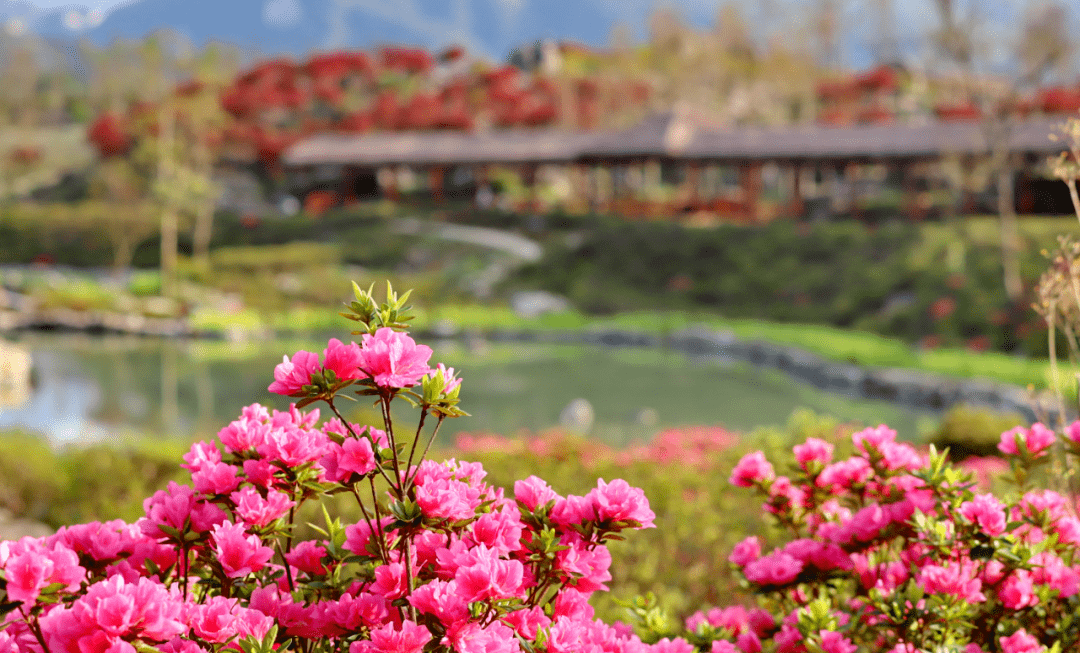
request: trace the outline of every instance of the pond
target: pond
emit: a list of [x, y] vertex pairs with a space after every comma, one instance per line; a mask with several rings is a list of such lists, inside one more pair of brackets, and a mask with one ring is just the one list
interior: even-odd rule
[[[720, 425], [744, 432], [757, 426], [785, 424], [793, 411], [802, 408], [865, 424], [889, 423], [908, 439], [915, 439], [933, 416], [882, 402], [854, 400], [795, 383], [779, 372], [758, 370], [744, 365], [725, 365], [712, 358], [695, 358], [664, 348], [616, 348], [580, 345], [482, 343], [469, 347], [456, 340], [430, 342], [435, 352], [432, 362], [441, 361], [458, 369], [464, 380], [461, 408], [473, 416], [445, 422], [440, 438], [445, 442], [459, 432], [513, 434], [543, 430], [560, 424], [560, 414], [575, 400], [586, 399], [595, 414], [588, 435], [617, 446], [650, 437], [660, 429], [673, 426]], [[36, 432], [56, 443], [114, 441], [132, 437], [209, 438], [239, 414], [241, 407], [257, 401], [284, 410], [289, 400], [266, 391], [281, 355], [301, 349], [321, 352], [326, 341], [181, 341], [73, 335], [31, 334], [16, 341], [33, 356], [33, 382], [29, 394], [16, 405], [0, 405], [0, 429]], [[350, 420], [374, 423], [378, 412], [362, 397], [343, 409]], [[396, 418], [413, 424], [416, 417], [404, 409]]]

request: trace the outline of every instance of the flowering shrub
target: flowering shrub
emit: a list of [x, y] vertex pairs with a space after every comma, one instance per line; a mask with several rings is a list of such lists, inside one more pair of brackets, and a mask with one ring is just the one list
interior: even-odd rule
[[[895, 432], [882, 425], [853, 434], [854, 456], [835, 461], [833, 445], [814, 438], [794, 447], [794, 461], [779, 472], [761, 451], [745, 455], [733, 469], [729, 482], [764, 497], [763, 509], [789, 537], [771, 547], [754, 535], [734, 547], [729, 559], [759, 603], [755, 610], [737, 606], [700, 612], [687, 619], [682, 638], [663, 640], [679, 650], [719, 653], [914, 653], [946, 651], [960, 653], [1055, 653], [1080, 649], [1080, 560], [1076, 555], [1080, 529], [1073, 498], [1032, 485], [1032, 471], [1052, 461], [1049, 451], [1056, 447], [1080, 455], [1080, 423], [1075, 423], [1062, 438], [1041, 424], [1003, 432], [998, 448], [1008, 459], [1016, 491], [1003, 498], [977, 491], [970, 474], [950, 466], [945, 455], [931, 450], [928, 456], [895, 439]], [[663, 622], [654, 603], [640, 599], [635, 605], [646, 639], [674, 635], [649, 625]]]
[[[51, 653], [132, 652], [193, 653], [228, 650], [372, 653], [566, 651], [579, 650], [638, 651], [649, 647], [628, 630], [595, 621], [587, 597], [607, 585], [611, 560], [606, 543], [628, 530], [652, 527], [655, 517], [643, 492], [620, 480], [601, 482], [584, 496], [560, 496], [535, 475], [516, 483], [513, 498], [484, 482], [485, 470], [477, 463], [425, 459], [443, 419], [465, 414], [458, 408], [460, 382], [452, 369], [428, 367], [431, 351], [404, 334], [407, 294], [399, 299], [390, 289], [384, 305], [356, 287], [356, 300], [344, 315], [361, 325], [362, 344], [331, 340], [322, 354], [299, 352], [276, 367], [271, 391], [298, 399], [286, 412], [252, 405], [218, 434], [218, 443], [197, 442], [183, 458], [192, 485], [171, 484], [144, 501], [145, 516], [133, 524], [117, 521], [69, 526], [48, 537], [0, 543], [0, 609], [3, 613], [0, 650]], [[365, 517], [349, 524], [326, 515], [320, 539], [297, 541], [295, 517], [300, 507], [335, 494], [351, 496]], [[385, 428], [359, 427], [343, 419], [336, 405], [347, 389], [373, 400], [382, 413]], [[420, 409], [419, 423], [411, 440], [395, 433], [389, 405], [400, 398]], [[334, 417], [320, 424], [318, 410], [302, 410], [314, 402], [324, 402]]]

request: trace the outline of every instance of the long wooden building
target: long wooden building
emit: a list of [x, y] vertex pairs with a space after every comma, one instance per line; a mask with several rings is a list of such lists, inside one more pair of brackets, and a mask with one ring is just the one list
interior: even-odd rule
[[[382, 133], [363, 135], [320, 134], [298, 142], [285, 152], [283, 164], [297, 194], [316, 193], [323, 205], [366, 195], [399, 196], [403, 171], [438, 201], [463, 179], [477, 186], [486, 184], [495, 168], [508, 168], [516, 172], [527, 188], [534, 188], [545, 171], [557, 170], [575, 198], [594, 210], [614, 211], [629, 216], [711, 212], [750, 221], [763, 219], [763, 196], [781, 197], [784, 212], [802, 216], [810, 198], [842, 201], [838, 194], [857, 192], [859, 181], [867, 176], [891, 180], [903, 196], [903, 208], [913, 219], [925, 215], [928, 172], [947, 157], [970, 169], [994, 153], [1005, 156], [1018, 175], [1017, 208], [1030, 211], [1039, 194], [1038, 167], [1064, 147], [1051, 136], [1061, 130], [1062, 118], [1038, 118], [1004, 124], [983, 121], [853, 126], [800, 126], [781, 129], [715, 127], [679, 111], [652, 116], [629, 129], [604, 132], [515, 131]], [[669, 188], [664, 197], [650, 197], [645, 188]]]

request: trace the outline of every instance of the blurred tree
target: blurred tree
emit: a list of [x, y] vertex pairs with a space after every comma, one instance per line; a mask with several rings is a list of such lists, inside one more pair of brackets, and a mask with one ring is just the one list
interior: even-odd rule
[[[995, 50], [986, 31], [983, 16], [988, 8], [974, 1], [967, 3], [965, 16], [960, 16], [956, 0], [935, 0], [940, 24], [930, 35], [940, 61], [959, 74], [963, 99], [980, 116], [987, 145], [987, 156], [996, 191], [1004, 285], [1008, 297], [1015, 302], [1021, 301], [1023, 289], [1020, 268], [1020, 237], [1014, 198], [1014, 177], [1018, 162], [1013, 159], [1010, 146], [1023, 94], [1043, 84], [1049, 76], [1068, 68], [1075, 45], [1067, 28], [1069, 12], [1066, 6], [1057, 0], [1051, 0], [1026, 9], [1016, 38], [1004, 52], [1006, 62], [996, 61]], [[953, 185], [958, 193], [967, 184]]]
[[34, 49], [28, 38], [17, 38], [2, 32], [0, 44], [0, 108], [2, 112], [1, 122], [15, 127], [27, 128], [38, 125], [40, 117], [40, 105], [37, 92], [41, 71]]

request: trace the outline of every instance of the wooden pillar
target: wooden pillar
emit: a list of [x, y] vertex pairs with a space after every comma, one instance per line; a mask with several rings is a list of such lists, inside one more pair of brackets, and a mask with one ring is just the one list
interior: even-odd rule
[[356, 196], [356, 187], [358, 175], [357, 169], [352, 166], [344, 166], [342, 171], [341, 180], [339, 187], [339, 195], [343, 204], [348, 205], [355, 204], [357, 199]]
[[691, 161], [686, 163], [686, 174], [685, 185], [689, 187], [687, 207], [690, 211], [698, 211], [702, 209], [701, 192], [701, 164], [697, 161]]
[[384, 167], [379, 170], [377, 174], [377, 179], [383, 188], [386, 197], [395, 203], [400, 201], [401, 198], [398, 183], [398, 176], [396, 168], [390, 167]]
[[569, 205], [576, 208], [572, 209], [576, 211], [582, 206], [592, 206], [592, 200], [590, 196], [592, 191], [588, 169], [585, 165], [578, 163], [570, 163], [568, 167], [571, 184], [571, 194]]
[[1031, 213], [1035, 207], [1035, 197], [1032, 188], [1032, 177], [1022, 170], [1016, 177], [1017, 192], [1016, 190], [1016, 206], [1018, 213], [1022, 215]]
[[740, 184], [742, 192], [743, 210], [744, 217], [751, 222], [757, 222], [760, 217], [760, 202], [762, 187], [761, 163], [747, 161], [740, 168]]
[[789, 211], [793, 218], [800, 219], [805, 215], [805, 201], [803, 196], [802, 183], [804, 168], [801, 164], [794, 164], [789, 168], [792, 176], [790, 189], [791, 193], [789, 205]]
[[847, 182], [847, 199], [851, 217], [860, 221], [865, 221], [865, 216], [859, 203], [859, 194], [856, 190], [856, 176], [857, 166], [854, 162], [849, 162], [843, 166], [842, 178]]
[[444, 185], [445, 169], [441, 166], [432, 166], [428, 171], [428, 181], [432, 197], [436, 205], [440, 205], [444, 203], [445, 196], [444, 191]]
[[900, 171], [903, 188], [903, 208], [909, 222], [918, 222], [922, 220], [923, 216], [919, 205], [914, 166], [914, 162], [909, 160], [901, 160], [896, 164], [900, 167]]
[[533, 163], [528, 163], [523, 166], [521, 174], [523, 182], [527, 189], [526, 210], [530, 212], [536, 212], [538, 208], [537, 181], [537, 165]]

